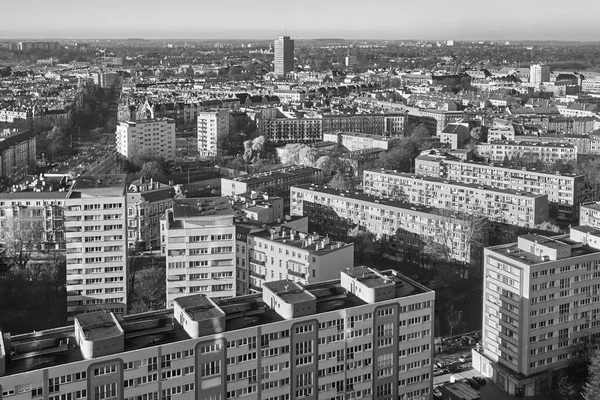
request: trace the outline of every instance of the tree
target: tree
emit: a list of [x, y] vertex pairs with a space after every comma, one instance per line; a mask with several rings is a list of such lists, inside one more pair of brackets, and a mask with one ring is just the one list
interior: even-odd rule
[[481, 126], [478, 126], [473, 128], [470, 132], [470, 136], [478, 142], [485, 142], [487, 139], [487, 131], [485, 127]]
[[264, 148], [266, 140], [264, 135], [262, 135], [257, 137], [252, 140], [252, 150], [255, 157], [260, 158], [264, 150]]
[[356, 226], [356, 227], [348, 231], [348, 236], [353, 238], [354, 247], [355, 253], [359, 262], [363, 261], [365, 253], [372, 252], [375, 248], [375, 234], [369, 231]]
[[16, 267], [19, 272], [26, 272], [26, 268], [32, 257], [32, 253], [40, 250], [42, 238], [43, 230], [41, 223], [36, 223], [32, 221], [24, 220], [17, 216], [9, 220], [6, 220], [4, 228], [0, 231], [0, 240], [4, 243], [5, 251], [4, 255], [9, 266]]
[[136, 272], [132, 297], [132, 304], [130, 310], [131, 313], [139, 313], [161, 309], [165, 307], [165, 282], [166, 278], [164, 266], [152, 266], [154, 267], [142, 269]]
[[451, 305], [446, 308], [445, 314], [447, 326], [450, 332], [450, 337], [453, 337], [455, 330], [459, 328], [464, 325], [463, 316], [463, 311], [456, 309], [454, 305]]
[[571, 380], [567, 374], [563, 371], [560, 375], [558, 385], [558, 391], [562, 399], [563, 400], [569, 400], [573, 398], [577, 393], [573, 384]]
[[164, 170], [161, 164], [157, 161], [148, 161], [143, 164], [140, 172], [141, 176], [158, 181], [164, 182], [165, 180]]
[[352, 178], [349, 177], [340, 172], [338, 172], [331, 180], [328, 184], [328, 186], [341, 191], [350, 190], [354, 190], [355, 185]]
[[242, 144], [244, 144], [244, 148], [243, 159], [245, 163], [251, 163], [253, 155], [252, 142], [252, 140], [247, 140]]
[[582, 396], [586, 400], [595, 400], [600, 399], [600, 349], [596, 349], [592, 354], [588, 369], [588, 378], [586, 383], [584, 386]]

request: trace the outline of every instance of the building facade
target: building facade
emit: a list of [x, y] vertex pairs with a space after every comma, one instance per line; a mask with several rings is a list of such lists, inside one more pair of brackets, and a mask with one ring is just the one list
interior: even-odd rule
[[127, 198], [127, 220], [128, 240], [129, 248], [146, 249], [153, 249], [160, 248], [161, 243], [160, 226], [160, 219], [166, 210], [172, 207], [176, 192], [175, 187], [163, 184], [152, 179], [148, 179], [142, 178], [131, 183], [128, 188]]
[[570, 144], [543, 143], [542, 141], [536, 143], [524, 142], [497, 141], [492, 143], [481, 143], [475, 146], [475, 153], [491, 162], [497, 163], [501, 163], [508, 159], [510, 160], [516, 157], [530, 157], [535, 160], [538, 159], [546, 165], [551, 165], [559, 161], [566, 162], [576, 162], [578, 152], [576, 147]]
[[335, 133], [323, 133], [323, 142], [333, 142], [345, 147], [351, 152], [376, 148], [381, 149], [388, 150], [401, 139], [397, 138], [378, 135], [364, 134], [351, 132], [339, 132]]
[[26, 131], [6, 136], [0, 137], [0, 177], [4, 179], [8, 184], [12, 184], [18, 182], [23, 179], [29, 174], [35, 174], [36, 162], [36, 134], [32, 131]]
[[127, 246], [127, 214], [126, 175], [79, 176], [68, 192], [65, 209], [67, 294], [67, 315], [70, 322], [77, 314], [100, 310], [104, 310], [122, 314], [127, 314], [128, 275]]
[[[340, 279], [317, 285], [303, 286], [293, 282], [281, 281], [267, 283], [262, 294], [217, 301], [196, 294], [175, 300], [174, 308], [116, 319], [111, 313], [94, 313], [77, 316], [74, 326], [16, 336], [0, 335], [0, 385], [4, 399], [19, 400], [55, 396], [76, 399], [144, 399], [221, 400], [242, 398], [250, 400], [279, 400], [349, 398], [365, 398], [379, 400], [430, 398], [432, 392], [433, 316], [435, 292], [393, 271], [380, 272], [366, 267], [355, 267], [341, 273]], [[47, 351], [43, 357], [36, 352], [40, 347]]]
[[199, 111], [197, 117], [197, 143], [199, 155], [205, 157], [212, 157], [217, 155], [218, 147], [217, 149], [218, 136], [220, 135], [229, 133], [229, 110], [212, 110], [210, 111]]
[[280, 76], [284, 76], [289, 73], [294, 71], [294, 40], [287, 36], [281, 36], [274, 41], [274, 69], [275, 75]]
[[424, 154], [417, 157], [415, 161], [415, 173], [420, 176], [434, 177], [462, 183], [490, 186], [500, 189], [508, 189], [538, 194], [544, 194], [548, 196], [549, 208], [549, 217], [562, 222], [577, 222], [579, 218], [579, 206], [584, 196], [585, 187], [584, 176], [580, 175], [560, 173], [546, 173], [539, 171], [505, 167], [499, 165], [487, 164], [461, 160], [451, 156], [431, 154]]
[[161, 220], [161, 251], [166, 258], [167, 268], [166, 281], [167, 293], [167, 307], [172, 307], [176, 298], [197, 293], [213, 298], [229, 298], [235, 296], [235, 236], [234, 213], [227, 198], [218, 197], [214, 198], [175, 199], [172, 209], [167, 210]]
[[326, 237], [321, 237], [317, 234], [309, 234], [290, 227], [280, 225], [269, 230], [247, 234], [247, 249], [245, 263], [249, 280], [249, 293], [260, 292], [265, 283], [276, 280], [287, 280], [299, 283], [303, 285], [335, 279], [342, 270], [353, 266], [354, 258], [354, 244], [333, 241]]
[[550, 82], [550, 66], [542, 64], [534, 64], [530, 66], [530, 83], [534, 85], [541, 85], [546, 82]]
[[548, 237], [532, 234], [519, 236], [517, 243], [491, 247], [484, 249], [484, 281], [482, 343], [478, 350], [473, 351], [473, 367], [511, 394], [530, 396], [542, 393], [550, 389], [550, 381], [557, 371], [571, 363], [578, 353], [600, 336], [600, 285], [595, 283], [600, 275], [600, 236], [596, 228], [584, 227], [572, 227], [570, 234]]
[[119, 122], [116, 129], [117, 150], [120, 155], [129, 158], [139, 154], [149, 154], [163, 158], [166, 162], [171, 162], [175, 161], [175, 120], [164, 118], [160, 119], [139, 120], [135, 122]]
[[[395, 250], [394, 258], [401, 258], [407, 254], [421, 251], [426, 240], [450, 246], [449, 252], [452, 259], [462, 262], [471, 262], [475, 250], [469, 237], [468, 225], [463, 223], [459, 212], [449, 216], [438, 213], [430, 206], [413, 205], [402, 201], [386, 200], [360, 193], [349, 193], [319, 186], [307, 184], [291, 187], [291, 216], [308, 216], [310, 230], [337, 240], [344, 241], [349, 240], [348, 230], [358, 227], [368, 230], [378, 237], [395, 237]], [[445, 235], [440, 235], [441, 230]]]
[[532, 228], [548, 219], [548, 196], [544, 194], [536, 194], [509, 189], [500, 189], [473, 184], [453, 182], [438, 178], [418, 176], [409, 174], [383, 170], [364, 170], [363, 189], [365, 193], [378, 197], [391, 198], [399, 198], [413, 204], [423, 205], [441, 209], [447, 209], [470, 213], [484, 217], [493, 222], [528, 228]]

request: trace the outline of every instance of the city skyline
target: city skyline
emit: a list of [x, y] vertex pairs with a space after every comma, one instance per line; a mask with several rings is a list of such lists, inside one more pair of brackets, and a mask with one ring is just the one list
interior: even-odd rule
[[[462, 0], [450, 3], [438, 0], [428, 3], [426, 10], [419, 4], [392, 3], [381, 0], [370, 1], [367, 6], [357, 0], [344, 2], [344, 8], [333, 2], [304, 1], [302, 8], [291, 6], [282, 7], [279, 1], [263, 0], [260, 7], [236, 0], [232, 0], [225, 9], [215, 3], [183, 2], [180, 7], [165, 9], [152, 6], [152, 0], [143, 5], [108, 0], [102, 3], [82, 3], [71, 0], [59, 0], [49, 3], [36, 0], [26, 0], [4, 6], [0, 39], [64, 38], [87, 39], [113, 39], [135, 37], [150, 39], [220, 39], [224, 40], [243, 39], [271, 39], [283, 34], [299, 39], [310, 39], [331, 37], [349, 39], [429, 40], [440, 39], [465, 40], [546, 40], [593, 41], [598, 39], [593, 27], [593, 13], [580, 13], [575, 24], [568, 21], [557, 1], [546, 2], [542, 11], [538, 5], [509, 0], [491, 14], [477, 11], [481, 6], [473, 0]], [[587, 4], [592, 8], [592, 2], [586, 0], [580, 9], [585, 9]]]

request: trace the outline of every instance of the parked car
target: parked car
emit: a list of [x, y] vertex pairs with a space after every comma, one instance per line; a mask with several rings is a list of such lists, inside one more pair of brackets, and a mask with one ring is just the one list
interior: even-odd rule
[[434, 388], [433, 391], [433, 395], [435, 399], [442, 399], [443, 394], [442, 393], [438, 388]]
[[449, 365], [447, 368], [450, 373], [456, 373], [461, 372], [462, 369], [458, 363], [456, 363]]
[[481, 377], [473, 377], [472, 379], [476, 382], [481, 386], [483, 386], [487, 383], [485, 378]]
[[467, 384], [473, 388], [473, 389], [478, 390], [480, 389], [480, 385], [473, 379], [467, 379], [466, 382]]
[[448, 371], [446, 369], [434, 368], [433, 375], [434, 377], [438, 376], [443, 375], [447, 372], [444, 371]]
[[470, 362], [472, 360], [472, 356], [470, 355], [461, 355], [459, 358], [459, 360], [461, 363]]

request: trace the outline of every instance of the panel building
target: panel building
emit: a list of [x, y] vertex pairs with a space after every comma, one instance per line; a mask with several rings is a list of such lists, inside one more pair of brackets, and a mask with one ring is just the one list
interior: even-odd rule
[[218, 136], [220, 135], [229, 133], [229, 110], [210, 110], [208, 111], [199, 111], [197, 117], [197, 147], [200, 156], [207, 157], [212, 157], [217, 155], [218, 147], [217, 149]]
[[546, 82], [550, 82], [550, 66], [543, 64], [532, 64], [530, 67], [530, 83], [534, 85], [541, 85]]
[[172, 209], [167, 210], [161, 220], [161, 252], [166, 256], [167, 270], [166, 278], [167, 296], [167, 306], [172, 307], [175, 299], [191, 294], [198, 293], [214, 298], [227, 298], [235, 296], [235, 228], [233, 220], [234, 212], [227, 198], [217, 197], [215, 198], [195, 198], [175, 200]]
[[549, 216], [561, 222], [577, 222], [579, 218], [579, 205], [584, 197], [585, 184], [583, 175], [560, 173], [547, 173], [539, 171], [506, 167], [499, 165], [481, 163], [461, 160], [454, 157], [434, 154], [419, 155], [415, 161], [415, 173], [420, 176], [426, 176], [440, 178], [458, 182], [495, 187], [501, 189], [509, 189], [547, 195], [549, 203]]
[[67, 315], [70, 322], [77, 314], [101, 310], [109, 311], [119, 314], [127, 314], [127, 284], [128, 270], [127, 258], [126, 175], [121, 175], [79, 176], [68, 192], [65, 208], [67, 296]]
[[161, 119], [157, 119], [139, 120], [135, 122], [119, 122], [116, 129], [116, 140], [118, 153], [125, 157], [132, 157], [141, 154], [150, 154], [158, 157], [162, 157], [165, 161], [170, 162], [175, 161], [175, 121], [166, 117]]
[[275, 75], [280, 76], [284, 76], [290, 72], [294, 72], [294, 40], [287, 36], [281, 36], [274, 41], [274, 69]]
[[[467, 225], [463, 223], [458, 212], [453, 216], [438, 215], [431, 206], [420, 206], [400, 201], [380, 199], [366, 194], [341, 191], [330, 188], [307, 184], [291, 187], [291, 215], [308, 217], [310, 230], [341, 241], [348, 240], [348, 231], [357, 226], [368, 230], [378, 237], [396, 236], [396, 253], [394, 257], [400, 257], [404, 254], [421, 251], [424, 241], [431, 239], [436, 242], [448, 245], [447, 241], [451, 242], [450, 252], [452, 259], [463, 262], [470, 262], [473, 256], [474, 249], [471, 243]], [[447, 232], [443, 238], [437, 234], [441, 231]]]
[[532, 234], [519, 236], [516, 243], [489, 247], [484, 250], [484, 279], [482, 344], [479, 349], [473, 351], [473, 367], [510, 393], [531, 396], [550, 386], [550, 378], [558, 370], [569, 365], [577, 355], [579, 350], [600, 337], [600, 286], [597, 282], [600, 275], [600, 232], [595, 228], [583, 226], [571, 228], [570, 234], [549, 237]]
[[425, 205], [442, 209], [447, 209], [476, 214], [494, 222], [528, 228], [532, 228], [548, 219], [548, 196], [544, 194], [536, 194], [509, 189], [502, 189], [466, 183], [452, 182], [438, 178], [418, 176], [406, 173], [402, 173], [386, 170], [373, 170], [364, 170], [363, 187], [365, 193], [378, 197], [392, 198], [399, 197], [412, 204]]
[[538, 159], [543, 163], [547, 165], [552, 165], [559, 161], [564, 162], [576, 162], [578, 152], [576, 147], [570, 144], [545, 143], [541, 142], [536, 143], [524, 142], [499, 141], [491, 143], [481, 143], [475, 146], [475, 153], [490, 162], [497, 163], [501, 163], [508, 159], [510, 160], [516, 157], [530, 157], [535, 160]]
[[301, 399], [364, 398], [380, 400], [429, 398], [432, 392], [433, 316], [435, 292], [393, 271], [380, 272], [366, 267], [353, 267], [340, 273], [340, 279], [314, 285], [303, 286], [295, 282], [277, 281], [267, 283], [262, 294], [252, 295], [217, 301], [200, 295], [177, 298], [172, 309], [117, 318], [114, 314], [99, 312], [77, 316], [73, 325], [51, 330], [13, 336], [0, 334], [0, 386], [3, 399], [20, 400], [42, 398], [156, 400], [160, 399], [221, 400], [242, 398], [250, 400], [290, 400]]

